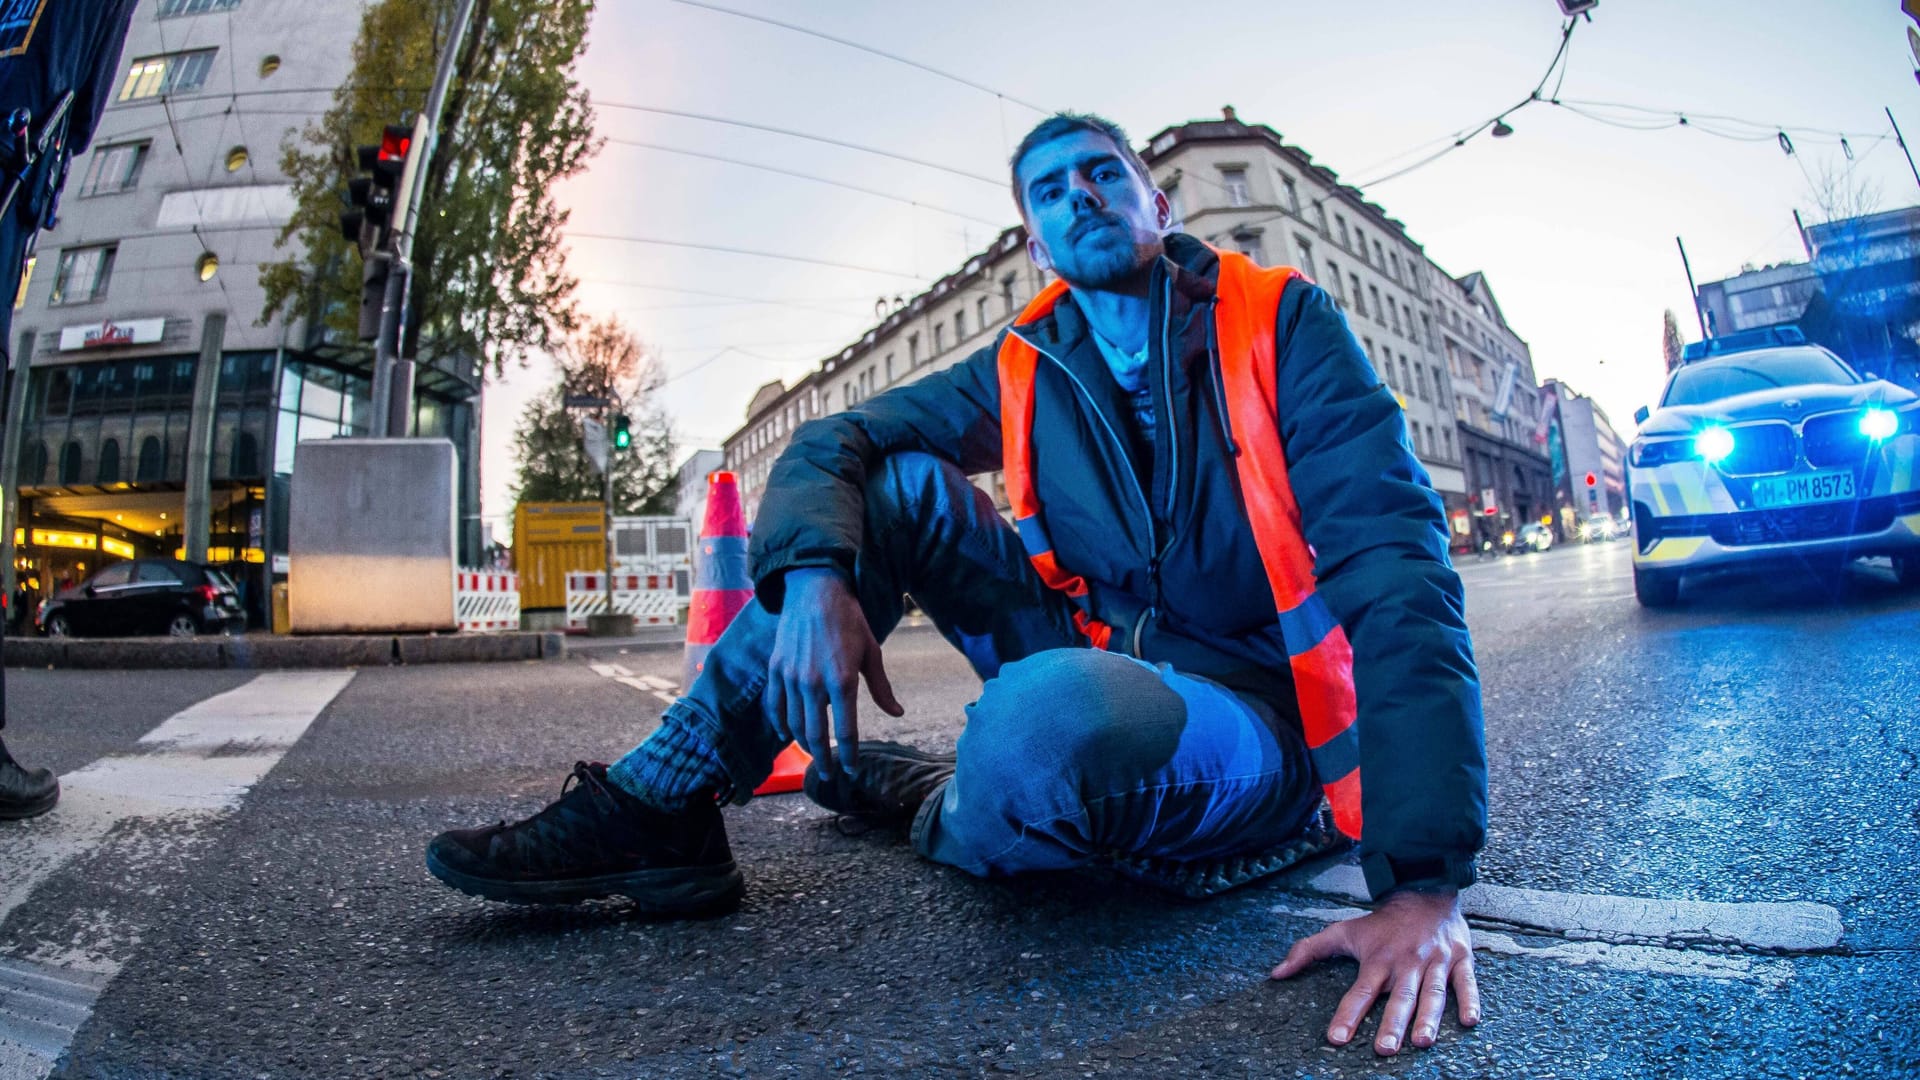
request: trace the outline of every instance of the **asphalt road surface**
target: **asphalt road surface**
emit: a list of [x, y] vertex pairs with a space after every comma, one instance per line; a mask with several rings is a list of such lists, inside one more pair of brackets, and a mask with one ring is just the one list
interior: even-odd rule
[[[1774, 576], [1709, 582], [1676, 611], [1643, 612], [1632, 598], [1624, 543], [1463, 565], [1487, 705], [1493, 828], [1473, 903], [1485, 1022], [1469, 1033], [1448, 1022], [1437, 1048], [1376, 1059], [1368, 1026], [1349, 1048], [1329, 1048], [1322, 1032], [1354, 968], [1332, 963], [1285, 984], [1264, 978], [1293, 939], [1357, 909], [1339, 858], [1201, 904], [1174, 900], [1094, 874], [987, 883], [918, 860], [893, 833], [846, 834], [800, 795], [761, 799], [728, 818], [750, 891], [737, 914], [686, 923], [646, 922], [615, 901], [556, 911], [494, 905], [447, 891], [424, 872], [421, 847], [436, 830], [530, 813], [555, 795], [575, 759], [611, 759], [650, 729], [679, 658], [669, 651], [585, 656], [557, 664], [398, 668], [332, 673], [10, 671], [11, 741], [23, 758], [62, 771], [69, 794], [55, 815], [0, 827], [0, 1077], [94, 1077], [1238, 1076], [1813, 1077], [1920, 1075], [1920, 778], [1915, 775], [1920, 596], [1895, 592], [1887, 570], [1863, 565], [1842, 582]], [[903, 629], [885, 652], [906, 718], [865, 710], [867, 732], [949, 747], [978, 685], [930, 630]]]

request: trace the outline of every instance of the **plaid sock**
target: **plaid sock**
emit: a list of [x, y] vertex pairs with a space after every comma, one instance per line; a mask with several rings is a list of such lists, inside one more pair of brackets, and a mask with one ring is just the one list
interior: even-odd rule
[[728, 792], [732, 787], [720, 758], [683, 725], [669, 721], [608, 768], [609, 782], [655, 808], [667, 812], [683, 811], [694, 796]]

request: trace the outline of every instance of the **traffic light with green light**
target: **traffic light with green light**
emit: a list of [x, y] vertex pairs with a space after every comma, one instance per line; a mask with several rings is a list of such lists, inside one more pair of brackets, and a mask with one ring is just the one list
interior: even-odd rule
[[631, 445], [632, 439], [630, 427], [630, 418], [625, 414], [618, 414], [614, 417], [613, 438], [613, 446], [617, 449], [628, 449]]

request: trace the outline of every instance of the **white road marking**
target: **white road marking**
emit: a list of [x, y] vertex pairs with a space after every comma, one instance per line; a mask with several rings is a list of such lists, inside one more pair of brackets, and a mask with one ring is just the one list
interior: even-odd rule
[[671, 691], [677, 689], [677, 684], [661, 677], [650, 675], [640, 675], [640, 680], [656, 690]]
[[[1572, 966], [1589, 966], [1616, 971], [1758, 983], [1776, 989], [1789, 982], [1793, 972], [1791, 961], [1734, 954], [1705, 953], [1635, 944], [1612, 944], [1600, 941], [1558, 941], [1542, 945], [1527, 944], [1510, 934], [1474, 926], [1470, 930], [1474, 949], [1499, 955], [1548, 960]], [[1298, 907], [1280, 903], [1270, 908], [1274, 913], [1330, 922], [1342, 921], [1366, 914], [1366, 909], [1347, 907]]]
[[631, 675], [630, 671], [621, 665], [605, 663], [591, 663], [591, 667], [596, 673], [604, 677], [619, 678]]
[[603, 663], [593, 663], [589, 666], [598, 674], [645, 693], [662, 702], [671, 705], [676, 701], [677, 684], [658, 676], [650, 675], [635, 675], [623, 666]]
[[[0, 834], [0, 863], [9, 871], [0, 883], [0, 924], [54, 873], [106, 842], [119, 825], [133, 821], [164, 822], [196, 831], [230, 812], [304, 734], [316, 717], [354, 678], [351, 671], [269, 673], [185, 709], [143, 736], [131, 752], [108, 756], [61, 778], [62, 801], [46, 816], [12, 825]], [[0, 962], [0, 1080], [36, 1080], [47, 1075], [91, 1009], [93, 1000], [125, 963], [125, 951], [137, 934], [101, 917], [77, 938], [45, 943], [32, 955], [16, 927], [6, 935]], [[151, 847], [180, 842], [177, 830], [165, 840], [127, 832], [122, 852], [138, 860]]]
[[[1829, 949], [1839, 944], [1845, 931], [1837, 909], [1812, 902], [1763, 902], [1735, 903], [1656, 899], [1545, 891], [1480, 884], [1462, 891], [1461, 906], [1467, 917], [1519, 930], [1543, 932], [1574, 938], [1670, 947], [1687, 946], [1779, 952], [1803, 952]], [[1342, 864], [1317, 875], [1306, 886], [1315, 892], [1354, 899], [1368, 896], [1360, 868]]]

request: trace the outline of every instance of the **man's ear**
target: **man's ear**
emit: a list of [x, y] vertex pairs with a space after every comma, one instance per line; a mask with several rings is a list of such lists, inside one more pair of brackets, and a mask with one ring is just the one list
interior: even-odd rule
[[1042, 271], [1052, 271], [1053, 267], [1045, 249], [1035, 237], [1030, 234], [1026, 241], [1026, 249], [1031, 261]]
[[1163, 234], [1168, 231], [1172, 224], [1173, 216], [1170, 200], [1164, 192], [1156, 188], [1153, 193], [1153, 202], [1156, 212], [1156, 218], [1160, 230]]

